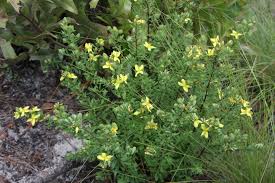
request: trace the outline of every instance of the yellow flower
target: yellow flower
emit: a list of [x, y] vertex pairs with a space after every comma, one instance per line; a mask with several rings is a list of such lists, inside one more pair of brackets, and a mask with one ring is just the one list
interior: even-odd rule
[[154, 156], [152, 155], [156, 154], [156, 150], [152, 147], [146, 147], [146, 149], [144, 151], [145, 155], [147, 155]]
[[110, 57], [113, 61], [118, 62], [120, 63], [120, 59], [119, 58], [121, 54], [121, 52], [117, 51], [113, 51], [110, 56]]
[[144, 45], [145, 49], [146, 47], [148, 51], [150, 51], [155, 48], [153, 45], [147, 42], [145, 42]]
[[99, 56], [100, 55], [89, 54], [89, 61], [95, 61], [96, 62]]
[[247, 107], [251, 104], [249, 102], [243, 99], [240, 99], [241, 104], [245, 107]]
[[112, 82], [115, 87], [116, 90], [119, 88], [121, 83], [120, 80], [116, 79], [117, 80], [113, 80], [113, 82]]
[[200, 59], [203, 54], [202, 49], [200, 46], [196, 45], [191, 45], [193, 46], [190, 46], [186, 48], [187, 56], [188, 58], [192, 58], [196, 60]]
[[104, 39], [100, 38], [96, 38], [96, 41], [98, 45], [103, 46], [104, 46], [104, 41], [105, 43]]
[[85, 43], [85, 50], [89, 53], [94, 51], [92, 51], [93, 45], [91, 43]]
[[179, 81], [178, 84], [179, 86], [183, 86], [182, 87], [185, 92], [188, 92], [190, 90], [188, 89], [192, 87], [186, 83], [188, 82], [186, 82], [183, 78], [180, 83]]
[[121, 84], [126, 83], [127, 83], [128, 75], [129, 74], [125, 75], [119, 74], [121, 75], [117, 75], [117, 78], [111, 82], [114, 84], [116, 91], [120, 86]]
[[209, 57], [214, 56], [215, 52], [215, 49], [208, 49], [207, 52], [207, 54]]
[[201, 124], [203, 122], [197, 118], [196, 117], [193, 124], [195, 128], [198, 128], [199, 124]]
[[211, 38], [210, 40], [215, 48], [217, 46], [220, 45], [220, 39], [218, 35], [216, 38]]
[[75, 133], [77, 134], [79, 132], [80, 128], [79, 127], [75, 127]]
[[139, 109], [132, 114], [136, 116], [137, 116], [145, 111], [144, 110], [142, 107], [141, 109]]
[[153, 106], [150, 102], [150, 100], [147, 96], [146, 98], [141, 100], [142, 104], [142, 106], [146, 108], [150, 113], [153, 108]]
[[202, 55], [202, 51], [199, 47], [196, 49], [196, 53], [194, 57], [195, 60], [200, 58]]
[[202, 69], [206, 68], [205, 67], [205, 64], [197, 64], [197, 68]]
[[101, 154], [97, 156], [97, 159], [104, 162], [110, 162], [113, 156], [109, 155], [105, 153], [101, 153]]
[[119, 77], [122, 83], [127, 83], [128, 78], [128, 74], [126, 75], [120, 74]]
[[78, 77], [73, 73], [71, 73], [66, 71], [64, 72], [63, 72], [61, 76], [60, 81], [62, 81], [66, 78], [72, 79], [76, 79]]
[[187, 55], [188, 58], [191, 58], [193, 54], [193, 49], [188, 48], [187, 51], [188, 52]]
[[26, 121], [29, 122], [32, 124], [33, 127], [35, 124], [38, 120], [40, 116], [40, 114], [32, 114], [31, 117]]
[[135, 77], [139, 76], [137, 75], [139, 74], [143, 74], [144, 72], [144, 65], [139, 65], [141, 66], [135, 65]]
[[233, 30], [231, 34], [230, 35], [234, 37], [235, 37], [236, 40], [240, 39], [238, 38], [243, 34], [236, 32], [238, 31]]
[[218, 90], [218, 96], [220, 100], [222, 99], [224, 95], [221, 89], [219, 87]]
[[108, 60], [105, 64], [104, 66], [103, 64], [103, 68], [106, 69], [111, 69], [109, 70], [114, 71], [113, 64], [109, 61]]
[[228, 99], [231, 104], [235, 104], [237, 102], [233, 97], [229, 97]]
[[252, 113], [253, 115], [252, 108], [248, 107], [247, 107], [243, 109], [241, 109], [241, 113], [239, 114], [244, 115], [246, 115], [251, 118], [252, 118]]
[[153, 121], [153, 118], [151, 121], [147, 122], [147, 125], [145, 127], [146, 130], [150, 129], [154, 129], [157, 130], [158, 128], [158, 124]]
[[134, 23], [139, 24], [144, 24], [145, 22], [145, 20], [141, 19], [138, 18], [140, 17], [136, 16], [134, 20]]
[[73, 73], [68, 72], [67, 77], [67, 78], [72, 79], [76, 79], [78, 77]]
[[142, 111], [138, 110], [134, 112], [133, 115], [137, 116], [138, 115], [142, 113], [140, 112]]
[[111, 134], [115, 136], [117, 134], [118, 128], [116, 123], [112, 123], [111, 132]]
[[15, 111], [14, 113], [14, 117], [15, 119], [19, 119], [21, 115], [19, 112], [20, 111]]
[[63, 81], [65, 79], [65, 75], [63, 73], [60, 78], [60, 81]]
[[201, 136], [205, 136], [203, 137], [208, 138], [209, 127], [206, 127], [205, 124], [202, 124], [201, 127], [202, 131]]
[[41, 110], [36, 106], [35, 106], [29, 111], [32, 113], [39, 112]]
[[219, 123], [218, 126], [219, 128], [223, 128], [225, 126], [221, 123]]
[[29, 107], [30, 106], [26, 106], [24, 107], [20, 107], [18, 110], [18, 111], [20, 115], [20, 117], [23, 117], [27, 114], [25, 113], [29, 113], [30, 112]]
[[128, 112], [131, 112], [129, 113], [133, 112], [132, 106], [129, 104], [127, 108], [128, 110]]
[[184, 21], [186, 23], [191, 22], [193, 21], [189, 18], [185, 18]]

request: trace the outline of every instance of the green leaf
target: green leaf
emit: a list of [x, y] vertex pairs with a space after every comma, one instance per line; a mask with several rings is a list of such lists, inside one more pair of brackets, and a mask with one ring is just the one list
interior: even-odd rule
[[91, 9], [92, 9], [96, 8], [97, 4], [98, 4], [99, 0], [91, 0], [89, 4]]
[[20, 0], [7, 0], [13, 7], [17, 13], [19, 13], [20, 7], [19, 2], [20, 4]]
[[15, 59], [17, 56], [12, 46], [11, 47], [11, 43], [3, 39], [0, 39], [0, 47], [2, 51], [3, 55], [5, 59]]
[[8, 21], [8, 17], [6, 13], [2, 10], [0, 8], [0, 28], [6, 28], [6, 22]]
[[62, 8], [75, 14], [78, 14], [78, 11], [76, 6], [73, 0], [50, 0], [60, 7], [62, 7]]
[[132, 4], [130, 0], [120, 0], [120, 1], [123, 5], [123, 13], [127, 15], [128, 14], [130, 13], [132, 6]]

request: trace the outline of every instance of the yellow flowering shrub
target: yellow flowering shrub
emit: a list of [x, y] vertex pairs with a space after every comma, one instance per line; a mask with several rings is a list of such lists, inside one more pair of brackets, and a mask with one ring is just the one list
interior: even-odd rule
[[43, 115], [41, 111], [41, 108], [40, 110], [37, 106], [29, 107], [31, 106], [26, 106], [24, 107], [20, 107], [16, 108], [16, 111], [14, 113], [14, 117], [15, 119], [24, 118], [28, 120], [26, 121], [32, 125], [30, 126], [35, 126], [37, 122], [41, 121], [43, 119]]
[[[200, 158], [208, 154], [209, 149], [213, 152], [218, 152], [237, 149], [242, 143], [242, 133], [238, 141], [229, 141], [227, 137], [252, 119], [253, 115], [251, 105], [242, 96], [243, 92], [237, 88], [242, 82], [241, 78], [236, 78], [235, 69], [238, 65], [236, 61], [236, 45], [244, 33], [233, 29], [225, 36], [219, 35], [208, 35], [193, 36], [192, 21], [192, 8], [196, 4], [182, 3], [183, 9], [189, 12], [188, 16], [176, 13], [176, 12], [162, 18], [155, 8], [148, 13], [154, 14], [148, 24], [147, 12], [143, 10], [144, 1], [136, 1], [135, 6], [135, 16], [131, 21], [132, 31], [130, 35], [126, 36], [115, 27], [109, 28], [109, 36], [105, 38], [99, 38], [94, 41], [83, 43], [80, 39], [80, 35], [74, 31], [65, 19], [61, 25], [62, 31], [61, 35], [67, 47], [59, 50], [61, 60], [66, 57], [70, 61], [62, 66], [61, 84], [75, 94], [85, 112], [77, 114], [69, 114], [63, 104], [56, 104], [51, 121], [59, 128], [73, 134], [84, 141], [84, 147], [75, 154], [69, 157], [76, 159], [87, 159], [91, 161], [99, 161], [100, 170], [96, 175], [103, 180], [115, 178], [119, 182], [142, 182], [153, 181], [157, 182], [189, 180], [193, 176], [202, 174], [204, 165]], [[22, 112], [16, 115], [21, 117]]]

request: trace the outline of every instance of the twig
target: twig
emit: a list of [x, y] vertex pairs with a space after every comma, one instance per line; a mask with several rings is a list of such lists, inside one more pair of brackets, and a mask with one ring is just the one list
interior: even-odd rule
[[137, 25], [135, 22], [135, 55], [137, 63], [138, 61], [138, 44], [137, 35], [138, 37], [137, 32]]
[[32, 166], [28, 163], [21, 160], [17, 158], [9, 156], [7, 156], [1, 157], [0, 155], [0, 160], [3, 161], [7, 161], [12, 164], [20, 164], [26, 168], [29, 169], [33, 170], [37, 172], [38, 170]]
[[150, 39], [149, 41], [150, 37], [150, 21], [149, 23], [150, 17], [150, 12], [149, 5], [147, 1], [145, 1], [145, 2], [147, 9], [147, 40], [149, 43]]
[[33, 183], [48, 183], [53, 182], [54, 179], [59, 176], [65, 173], [69, 170], [70, 170], [72, 165], [71, 162], [67, 162], [65, 160], [56, 165], [57, 166], [47, 168], [39, 172], [34, 176], [31, 176], [21, 180], [20, 181], [19, 183], [26, 183], [24, 182]]
[[201, 105], [199, 109], [199, 112], [201, 112], [203, 108], [205, 102], [207, 98], [210, 87], [211, 82], [214, 74], [215, 67], [215, 63], [213, 63], [212, 68], [211, 74], [209, 79], [207, 85], [205, 93], [202, 104]]
[[87, 159], [86, 159], [77, 172], [75, 176], [74, 176], [72, 181], [70, 182], [73, 183], [76, 178], [79, 174], [81, 170], [82, 170], [85, 165], [87, 161]]

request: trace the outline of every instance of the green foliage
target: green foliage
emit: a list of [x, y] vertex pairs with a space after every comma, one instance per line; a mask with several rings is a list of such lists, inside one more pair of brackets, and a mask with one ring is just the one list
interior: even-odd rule
[[[177, 11], [185, 16], [189, 16], [192, 20], [194, 24], [193, 29], [195, 35], [199, 34], [202, 32], [206, 33], [209, 35], [221, 34], [222, 35], [230, 29], [235, 23], [235, 19], [240, 16], [245, 7], [247, 3], [246, 0], [190, 0], [182, 1], [168, 0], [166, 1], [156, 0], [158, 7], [162, 12], [167, 13], [172, 12], [176, 10]], [[193, 6], [190, 12], [186, 11], [185, 6], [186, 2]]]
[[248, 17], [252, 17], [254, 20], [254, 27], [253, 32], [249, 35], [245, 37], [245, 45], [243, 45], [243, 51], [247, 56], [247, 60], [249, 61], [248, 65], [254, 65], [256, 75], [264, 81], [272, 81], [275, 76], [274, 73], [275, 69], [274, 65], [275, 63], [274, 59], [275, 54], [274, 49], [275, 51], [275, 26], [274, 15], [271, 13], [275, 11], [274, 3], [269, 0], [261, 0], [259, 1], [252, 1], [249, 7], [249, 11], [245, 14], [247, 18]]
[[[127, 20], [131, 7], [131, 3], [128, 1], [120, 1], [116, 3], [112, 1], [104, 7], [108, 9], [105, 13], [104, 17], [100, 17], [97, 13], [91, 13], [94, 9], [90, 9], [86, 0], [72, 1], [74, 0], [51, 0], [47, 1], [33, 0], [0, 0], [0, 35], [1, 43], [1, 49], [8, 65], [24, 59], [37, 60], [48, 61], [56, 57], [58, 48], [67, 47], [60, 42], [59, 42], [54, 34], [59, 30], [59, 23], [63, 18], [65, 16], [70, 17], [70, 21], [75, 24], [78, 31], [84, 36], [92, 39], [100, 35], [106, 36], [107, 30], [106, 25], [114, 25], [119, 26], [123, 24], [124, 27], [127, 27]], [[100, 19], [118, 20], [119, 22], [106, 21], [102, 22], [93, 22], [93, 17], [97, 17]]]
[[245, 5], [247, 4], [245, 0], [205, 0], [203, 1], [198, 1], [199, 3], [195, 11], [195, 13], [197, 20], [198, 28], [201, 32], [202, 31], [210, 32], [210, 34], [223, 34], [229, 30], [233, 25], [234, 27], [236, 17], [238, 17], [244, 9]]
[[241, 150], [246, 149], [247, 137], [240, 129], [251, 124], [252, 113], [249, 102], [241, 98], [244, 91], [237, 89], [242, 83], [241, 75], [236, 76], [236, 50], [239, 40], [246, 32], [239, 32], [232, 30], [224, 36], [214, 36], [210, 39], [207, 35], [195, 36], [192, 19], [188, 17], [192, 12], [196, 4], [187, 2], [181, 4], [185, 14], [172, 11], [165, 15], [161, 13], [155, 1], [137, 1], [133, 6], [133, 11], [137, 16], [131, 20], [131, 33], [126, 37], [121, 30], [115, 27], [109, 28], [110, 36], [104, 40], [99, 38], [94, 41], [83, 43], [80, 35], [66, 18], [61, 25], [62, 30], [61, 36], [64, 43], [68, 46], [59, 50], [59, 57], [62, 61], [65, 57], [67, 61], [63, 66], [63, 72], [60, 80], [63, 86], [69, 88], [86, 111], [78, 114], [69, 114], [62, 104], [55, 105], [54, 114], [51, 120], [53, 124], [83, 140], [86, 145], [70, 158], [77, 159], [99, 160], [97, 178], [103, 180], [109, 180], [114, 179], [119, 182], [137, 182], [154, 181], [158, 182], [191, 180], [195, 176], [205, 173], [202, 158], [210, 154]]
[[208, 164], [208, 168], [209, 172], [214, 172], [213, 175], [217, 179], [222, 182], [262, 182], [271, 183], [275, 181], [275, 177], [274, 174], [275, 170], [274, 165], [274, 137], [271, 137], [266, 134], [262, 134], [258, 132], [254, 129], [248, 129], [251, 133], [248, 140], [254, 144], [250, 146], [244, 151], [237, 151], [228, 153], [218, 154], [215, 155], [216, 157], [214, 161], [211, 157], [211, 163]]
[[[270, 0], [264, 0], [254, 1], [254, 0], [248, 5], [249, 9], [245, 12], [244, 17], [253, 21], [253, 25], [250, 25], [251, 29], [250, 34], [245, 35], [242, 43], [240, 46], [242, 57], [242, 63], [243, 67], [239, 72], [245, 73], [247, 76], [246, 87], [249, 92], [255, 103], [256, 108], [259, 114], [257, 120], [260, 125], [260, 130], [265, 132], [274, 129], [274, 100], [275, 92], [274, 73], [275, 69], [274, 64], [275, 64], [274, 60], [275, 52], [274, 53], [275, 46], [274, 42], [275, 34], [275, 25], [274, 16], [275, 8], [274, 3]], [[251, 21], [247, 21], [247, 24], [251, 24]]]

